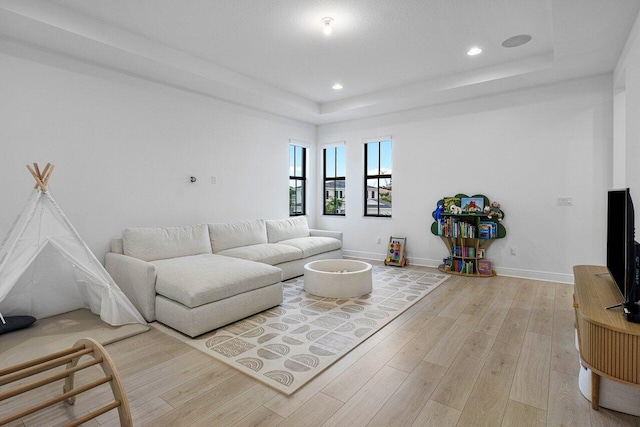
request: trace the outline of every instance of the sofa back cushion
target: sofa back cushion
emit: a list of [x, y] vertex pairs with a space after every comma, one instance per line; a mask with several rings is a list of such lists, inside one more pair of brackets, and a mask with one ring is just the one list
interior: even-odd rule
[[128, 228], [123, 231], [123, 246], [124, 254], [145, 261], [150, 261], [210, 253], [211, 255], [212, 251], [207, 224], [201, 224], [192, 226], [152, 228]]
[[213, 251], [215, 253], [228, 249], [259, 244], [267, 243], [267, 232], [264, 220], [255, 220], [242, 222], [209, 224], [209, 234]]
[[310, 235], [306, 217], [304, 216], [295, 217], [286, 219], [274, 220], [267, 220], [266, 225], [268, 240], [269, 243], [274, 243], [290, 239], [301, 237], [306, 237]]
[[121, 238], [117, 238], [112, 240], [111, 245], [111, 252], [119, 254], [124, 254], [123, 239]]

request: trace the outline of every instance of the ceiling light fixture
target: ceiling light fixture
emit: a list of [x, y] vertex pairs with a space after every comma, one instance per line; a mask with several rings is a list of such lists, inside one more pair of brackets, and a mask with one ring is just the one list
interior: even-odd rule
[[339, 83], [337, 83], [332, 86], [332, 88], [335, 90], [339, 90], [343, 88], [343, 86]]
[[323, 31], [325, 35], [330, 35], [332, 32], [333, 27], [332, 27], [334, 19], [330, 17], [326, 17], [322, 19], [323, 27]]
[[470, 56], [475, 56], [481, 53], [482, 51], [482, 49], [478, 47], [473, 47], [467, 51], [467, 55]]

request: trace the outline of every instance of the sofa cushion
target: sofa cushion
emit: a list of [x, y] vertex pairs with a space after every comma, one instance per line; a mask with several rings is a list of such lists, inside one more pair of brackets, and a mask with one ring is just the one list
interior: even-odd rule
[[206, 224], [192, 226], [151, 228], [128, 228], [123, 231], [123, 246], [124, 254], [141, 260], [149, 261], [202, 254], [212, 254], [211, 244], [209, 239], [208, 228]]
[[156, 290], [158, 294], [192, 308], [264, 287], [281, 281], [282, 273], [280, 269], [266, 264], [211, 254], [205, 254], [162, 260], [157, 260], [152, 262], [156, 267]]
[[303, 251], [291, 245], [286, 245], [275, 243], [266, 243], [262, 244], [233, 248], [218, 252], [218, 255], [222, 255], [227, 256], [274, 265], [303, 258]]
[[267, 243], [267, 234], [265, 222], [262, 220], [257, 220], [253, 221], [248, 221], [232, 223], [225, 223], [209, 224], [209, 232], [213, 253], [217, 253], [224, 250], [246, 246]]
[[268, 241], [270, 243], [274, 243], [290, 239], [301, 237], [306, 237], [310, 235], [306, 217], [302, 216], [292, 218], [276, 220], [269, 220], [265, 221], [267, 231]]
[[117, 238], [112, 240], [111, 245], [111, 252], [119, 254], [124, 254], [123, 242], [123, 238]]
[[310, 236], [312, 237], [302, 237], [280, 241], [279, 244], [292, 246], [301, 250], [304, 258], [307, 258], [322, 253], [340, 249], [342, 244], [340, 240], [334, 238], [328, 237]]

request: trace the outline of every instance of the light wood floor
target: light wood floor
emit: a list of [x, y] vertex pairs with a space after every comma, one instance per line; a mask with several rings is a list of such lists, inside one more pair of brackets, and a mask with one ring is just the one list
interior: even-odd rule
[[[291, 396], [287, 397], [202, 353], [156, 330], [106, 346], [123, 377], [132, 408], [133, 419], [137, 426], [427, 426], [512, 426], [543, 425], [608, 426], [621, 425], [640, 426], [640, 418], [604, 409], [593, 411], [578, 389], [578, 356], [574, 346], [573, 286], [569, 285], [496, 276], [489, 279], [472, 279], [453, 276], [437, 289]], [[18, 426], [59, 425], [74, 415], [87, 413], [108, 401], [109, 389], [101, 388], [80, 396], [73, 407], [58, 405], [12, 425]], [[117, 425], [117, 414], [112, 410], [86, 425]], [[78, 378], [78, 384], [89, 382], [100, 374], [97, 368]], [[0, 404], [0, 414], [11, 406], [27, 404], [24, 398]]]

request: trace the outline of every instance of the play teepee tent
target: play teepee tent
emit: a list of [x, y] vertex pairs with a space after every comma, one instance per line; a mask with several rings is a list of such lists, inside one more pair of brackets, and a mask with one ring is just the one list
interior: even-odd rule
[[41, 172], [36, 163], [33, 167], [27, 166], [36, 181], [36, 185], [26, 204], [24, 211], [17, 218], [0, 248], [0, 311], [4, 316], [27, 315], [37, 318], [43, 318], [81, 308], [89, 309], [104, 321], [112, 325], [135, 323], [147, 324], [144, 319], [97, 260], [66, 217], [47, 189], [47, 184], [55, 166], [48, 164]]

